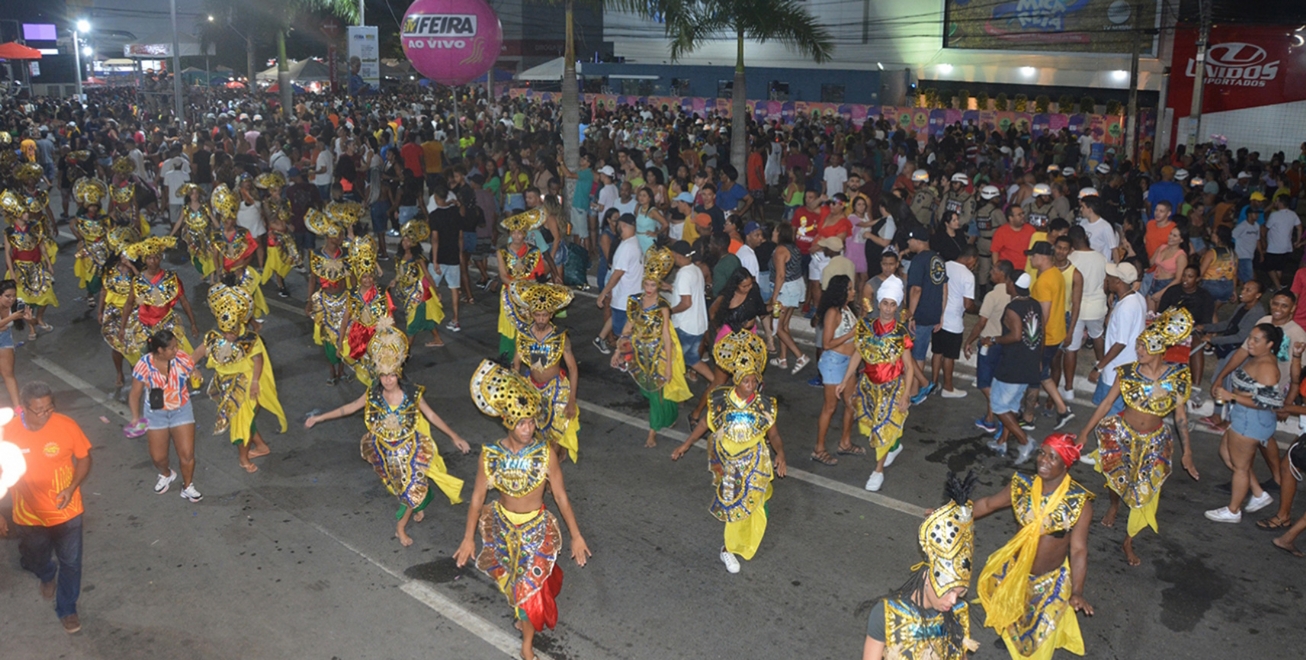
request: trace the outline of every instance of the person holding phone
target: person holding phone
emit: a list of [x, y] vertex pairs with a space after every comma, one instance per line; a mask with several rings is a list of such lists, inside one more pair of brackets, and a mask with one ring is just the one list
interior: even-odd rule
[[15, 353], [15, 344], [13, 333], [15, 326], [21, 331], [25, 322], [32, 320], [31, 309], [17, 299], [17, 283], [12, 279], [0, 280], [0, 374], [3, 378], [12, 406], [20, 410], [19, 391], [14, 373]]

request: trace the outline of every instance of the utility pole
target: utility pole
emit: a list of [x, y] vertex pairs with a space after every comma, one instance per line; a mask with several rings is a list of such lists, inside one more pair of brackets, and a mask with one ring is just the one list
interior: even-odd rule
[[1193, 88], [1189, 119], [1190, 125], [1186, 143], [1190, 153], [1195, 150], [1201, 131], [1200, 127], [1203, 99], [1205, 64], [1209, 38], [1211, 16], [1210, 11], [1210, 0], [1199, 0], [1200, 23], [1198, 40], [1196, 46], [1195, 67]]
[[1141, 8], [1139, 0], [1134, 0], [1133, 6], [1134, 26], [1134, 34], [1129, 81], [1130, 87], [1129, 91], [1126, 124], [1126, 139], [1125, 152], [1132, 163], [1136, 161], [1137, 154], [1136, 150], [1138, 125], [1138, 79], [1141, 53], [1144, 33], [1142, 23]]
[[176, 0], [170, 0], [171, 21], [172, 25], [173, 71], [173, 91], [175, 99], [175, 110], [179, 136], [185, 125], [184, 107], [182, 96], [181, 73], [178, 35], [177, 28], [177, 19]]

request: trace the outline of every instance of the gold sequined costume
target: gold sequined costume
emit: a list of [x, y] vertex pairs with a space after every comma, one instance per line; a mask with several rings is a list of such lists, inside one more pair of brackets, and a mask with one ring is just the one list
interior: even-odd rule
[[884, 458], [901, 437], [907, 414], [905, 403], [908, 395], [903, 356], [911, 347], [910, 335], [903, 324], [896, 321], [890, 325], [883, 324], [877, 317], [867, 316], [858, 321], [855, 333], [855, 342], [862, 359], [862, 370], [857, 379], [857, 387], [852, 397], [854, 413], [861, 431], [867, 435], [870, 446], [876, 453], [877, 460]]
[[[214, 435], [229, 432], [231, 443], [248, 445], [254, 433], [253, 426], [258, 408], [262, 407], [275, 415], [280, 423], [280, 433], [287, 430], [286, 417], [279, 400], [272, 363], [260, 336], [245, 325], [254, 301], [244, 288], [219, 283], [210, 289], [208, 302], [216, 321], [217, 329], [208, 332], [203, 340], [207, 350], [207, 366], [215, 371], [206, 391], [216, 404]], [[249, 390], [254, 379], [256, 357], [262, 359], [258, 379], [258, 396], [251, 399]]]
[[563, 361], [568, 335], [566, 330], [559, 331], [551, 322], [544, 338], [537, 338], [534, 332], [532, 314], [538, 311], [553, 314], [570, 303], [573, 297], [571, 289], [558, 285], [524, 282], [513, 290], [513, 303], [520, 317], [526, 319], [526, 324], [519, 328], [516, 337], [516, 353], [521, 363], [536, 372], [558, 367], [558, 373], [545, 383], [531, 382], [539, 389], [542, 399], [541, 410], [537, 422], [540, 432], [554, 444], [564, 449], [574, 464], [578, 456], [578, 434], [580, 426], [578, 417], [568, 418], [565, 411], [572, 398], [571, 383]]

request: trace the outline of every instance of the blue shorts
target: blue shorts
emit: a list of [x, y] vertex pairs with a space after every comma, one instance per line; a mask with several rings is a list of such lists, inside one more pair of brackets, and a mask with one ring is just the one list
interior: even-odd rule
[[756, 278], [760, 293], [763, 300], [770, 300], [774, 290], [770, 271], [760, 271], [757, 278]]
[[1239, 259], [1237, 267], [1237, 277], [1240, 282], [1246, 282], [1254, 279], [1253, 260], [1251, 259]]
[[912, 357], [918, 361], [922, 361], [926, 359], [930, 347], [930, 343], [934, 333], [933, 324], [924, 324], [918, 323], [913, 338], [914, 344], [912, 348]]
[[477, 233], [473, 231], [471, 232], [464, 231], [462, 234], [462, 251], [468, 254], [475, 253], [477, 249]]
[[837, 386], [843, 379], [852, 356], [842, 354], [832, 350], [827, 350], [822, 353], [818, 363], [818, 368], [824, 386]]
[[1055, 345], [1044, 345], [1043, 352], [1041, 358], [1041, 367], [1040, 376], [1041, 380], [1049, 380], [1051, 377], [1051, 368], [1054, 361], [1061, 351], [1061, 344]]
[[615, 337], [620, 337], [627, 322], [627, 312], [623, 309], [616, 309], [615, 307], [611, 309], [612, 332]]
[[[1099, 377], [1099, 381], [1097, 382], [1092, 400], [1094, 406], [1099, 406], [1109, 393], [1112, 386], [1107, 384], [1104, 378]], [[1117, 397], [1108, 411], [1107, 416], [1119, 414], [1124, 408], [1124, 402], [1122, 397]]]
[[398, 213], [398, 221], [401, 226], [406, 222], [418, 216], [419, 214], [419, 206], [399, 206]]
[[1234, 295], [1234, 288], [1232, 280], [1224, 279], [1217, 279], [1213, 280], [1201, 280], [1201, 287], [1211, 294], [1214, 299], [1218, 302], [1222, 302], [1232, 300]]
[[148, 430], [161, 430], [188, 425], [194, 425], [195, 421], [192, 404], [189, 400], [180, 408], [173, 410], [163, 410], [157, 411], [151, 410], [147, 400], [143, 408]]
[[1239, 434], [1252, 439], [1264, 446], [1277, 430], [1277, 419], [1274, 409], [1250, 408], [1243, 405], [1235, 404], [1231, 406], [1230, 414], [1231, 430]]
[[994, 378], [991, 383], [989, 397], [991, 410], [995, 415], [1009, 413], [1016, 414], [1020, 412], [1025, 392], [1031, 386], [1027, 384], [1019, 384], [1007, 383]]
[[387, 218], [389, 210], [389, 203], [385, 201], [377, 201], [370, 206], [370, 214], [373, 232], [379, 237], [383, 237], [387, 228]]
[[432, 288], [438, 287], [443, 280], [451, 291], [456, 291], [461, 287], [460, 268], [459, 264], [447, 265], [449, 264], [439, 264], [440, 270], [439, 275], [435, 271], [435, 263], [428, 266], [428, 273], [432, 279]]
[[589, 237], [589, 215], [588, 208], [579, 208], [571, 207], [570, 212], [571, 233], [576, 237], [582, 239]]
[[[701, 361], [700, 355], [700, 351], [703, 335], [690, 335], [676, 328], [677, 337], [680, 343], [685, 367], [689, 368]], [[616, 331], [614, 323], [614, 332]]]
[[993, 374], [1001, 359], [1002, 346], [998, 344], [988, 346], [986, 352], [979, 353], [976, 357], [976, 367], [977, 377], [976, 384], [979, 389], [983, 389], [990, 388], [993, 381]]
[[15, 349], [15, 342], [13, 336], [13, 327], [12, 324], [0, 333], [0, 349]]

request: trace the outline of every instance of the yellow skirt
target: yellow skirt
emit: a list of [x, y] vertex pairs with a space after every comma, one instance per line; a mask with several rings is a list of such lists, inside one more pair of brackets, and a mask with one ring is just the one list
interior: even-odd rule
[[294, 264], [286, 260], [284, 252], [280, 246], [269, 246], [266, 251], [266, 259], [263, 271], [261, 276], [260, 283], [265, 285], [271, 278], [274, 273], [283, 278], [287, 276], [293, 268]]
[[52, 269], [40, 263], [15, 260], [12, 267], [5, 276], [9, 279], [14, 279], [17, 285], [17, 297], [28, 305], [34, 307], [53, 306], [57, 307], [59, 303], [54, 290]]
[[771, 497], [773, 493], [773, 486], [768, 482], [762, 506], [758, 507], [752, 514], [739, 521], [725, 523], [724, 538], [724, 544], [727, 551], [740, 556], [746, 560], [751, 560], [759, 547], [767, 527], [768, 518], [766, 503]]
[[687, 384], [685, 376], [686, 370], [684, 363], [682, 347], [678, 338], [678, 334], [673, 330], [670, 334], [671, 342], [671, 363], [672, 373], [671, 378], [666, 384], [662, 393], [664, 398], [670, 401], [679, 402], [689, 400], [693, 395]]
[[74, 268], [74, 275], [78, 278], [79, 284], [79, 288], [86, 289], [90, 283], [97, 275], [93, 260], [88, 256], [75, 257]]

